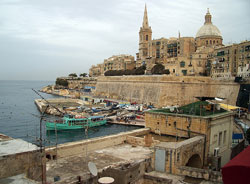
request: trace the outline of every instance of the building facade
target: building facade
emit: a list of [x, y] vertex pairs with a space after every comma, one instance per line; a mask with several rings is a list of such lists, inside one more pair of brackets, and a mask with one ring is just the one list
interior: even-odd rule
[[215, 49], [213, 53], [212, 61], [211, 76], [215, 78], [221, 77], [222, 78], [235, 77], [237, 76], [245, 78], [249, 78], [250, 74], [250, 41], [246, 41], [238, 44], [234, 44]]
[[215, 168], [219, 168], [224, 165], [230, 160], [231, 152], [233, 125], [234, 120], [233, 117], [233, 113], [218, 108], [217, 104], [210, 104], [206, 102], [197, 102], [178, 108], [179, 112], [175, 110], [163, 109], [147, 111], [145, 118], [146, 123], [146, 127], [150, 128], [153, 133], [161, 135], [170, 135], [174, 136], [178, 140], [179, 137], [185, 138], [189, 138], [197, 136], [202, 136], [205, 140], [204, 161], [204, 165], [211, 165]]
[[219, 30], [216, 26], [212, 24], [212, 17], [208, 9], [206, 14], [205, 17], [205, 22], [203, 26], [199, 29], [196, 35], [196, 39], [195, 37], [196, 43], [196, 47], [207, 46], [205, 47], [221, 46], [222, 44], [222, 36]]
[[[137, 53], [137, 57], [136, 66], [138, 67], [143, 64], [147, 64], [147, 73], [149, 73], [155, 64], [160, 63], [164, 65], [165, 69], [169, 69], [171, 75], [180, 76], [190, 75], [191, 76], [204, 75], [208, 75], [209, 72], [206, 71], [206, 67], [208, 64], [208, 55], [216, 48], [222, 46], [222, 36], [219, 30], [216, 26], [212, 24], [212, 17], [208, 9], [205, 18], [205, 23], [198, 31], [195, 38], [191, 37], [181, 37], [179, 32], [178, 37], [173, 37], [169, 38], [151, 39], [152, 36], [152, 29], [148, 26], [147, 11], [146, 7], [145, 7], [143, 23], [143, 27], [140, 28], [139, 40], [139, 53]], [[150, 39], [146, 39], [147, 35], [151, 35], [147, 38], [151, 38]], [[143, 41], [142, 38], [146, 38]]]
[[105, 61], [101, 64], [93, 65], [89, 70], [89, 76], [96, 77], [102, 75], [104, 75], [105, 72], [111, 70], [130, 70], [135, 68], [136, 67], [135, 62], [134, 56], [122, 54], [123, 55], [116, 55], [104, 60]]
[[199, 29], [195, 37], [181, 37], [180, 32], [177, 37], [152, 39], [152, 29], [149, 25], [147, 10], [146, 4], [145, 6], [143, 20], [139, 32], [139, 46], [138, 53], [136, 53], [136, 60], [135, 62], [133, 56], [125, 55], [113, 56], [104, 60], [104, 63], [92, 66], [89, 71], [90, 76], [97, 76], [102, 75], [109, 70], [123, 70], [137, 68], [143, 65], [146, 65], [146, 74], [151, 74], [151, 69], [157, 64], [161, 64], [170, 71], [170, 75], [177, 76], [210, 76], [215, 78], [220, 77], [226, 78], [240, 76], [248, 78], [250, 74], [250, 42], [246, 41], [239, 44], [234, 44], [227, 46], [223, 46], [223, 38], [219, 29], [212, 22], [212, 17], [208, 8], [205, 18], [204, 24]]

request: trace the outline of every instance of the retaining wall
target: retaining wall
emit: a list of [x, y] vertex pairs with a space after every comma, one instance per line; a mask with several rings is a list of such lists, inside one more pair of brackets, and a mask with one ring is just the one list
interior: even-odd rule
[[113, 135], [86, 140], [68, 143], [62, 144], [57, 146], [57, 149], [56, 147], [48, 148], [47, 147], [45, 151], [47, 156], [50, 155], [50, 158], [60, 158], [72, 156], [77, 155], [88, 152], [93, 151], [104, 148], [121, 144], [125, 142], [128, 135], [129, 136], [136, 136], [148, 134], [151, 130], [148, 128], [141, 128], [143, 129], [132, 130], [134, 131], [125, 132]]
[[236, 104], [236, 99], [237, 99], [240, 86], [239, 84], [232, 81], [222, 81], [211, 79], [210, 77], [186, 76], [179, 76], [156, 75], [152, 76], [100, 76], [97, 81], [95, 93], [96, 96], [106, 97], [110, 98], [115, 99], [127, 100], [132, 102], [135, 101], [139, 103], [151, 103], [158, 107], [170, 105], [182, 105], [190, 103], [198, 100], [194, 97], [201, 96], [205, 96], [222, 97], [227, 99], [227, 103], [234, 105]]

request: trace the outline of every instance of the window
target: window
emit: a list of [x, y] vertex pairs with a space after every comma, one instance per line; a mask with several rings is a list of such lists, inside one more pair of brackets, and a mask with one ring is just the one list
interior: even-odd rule
[[206, 45], [208, 45], [208, 40], [206, 40]]
[[148, 35], [146, 35], [146, 41], [148, 41]]
[[185, 62], [183, 61], [180, 62], [180, 67], [185, 67]]
[[186, 76], [187, 74], [187, 70], [182, 70], [183, 75]]
[[222, 142], [222, 132], [219, 133], [218, 146], [220, 146]]
[[199, 68], [201, 65], [201, 61], [199, 61], [198, 64]]
[[175, 73], [175, 69], [173, 69], [173, 73]]
[[217, 141], [217, 134], [214, 135], [213, 143], [215, 144]]
[[225, 146], [226, 140], [226, 135], [227, 131], [225, 129], [223, 139], [223, 143]]

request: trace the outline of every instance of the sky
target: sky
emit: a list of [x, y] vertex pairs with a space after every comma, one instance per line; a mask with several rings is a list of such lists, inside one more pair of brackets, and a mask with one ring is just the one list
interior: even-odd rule
[[142, 24], [145, 2], [147, 6], [149, 24], [152, 29], [152, 35], [153, 39], [174, 37], [178, 37], [178, 30], [182, 36], [189, 36], [194, 37], [199, 29], [204, 23], [204, 18], [208, 7], [212, 16], [212, 23], [218, 27], [222, 34], [224, 44], [237, 43], [246, 40], [250, 40], [250, 13], [249, 9], [250, 5], [250, 0], [156, 0], [65, 0], [0, 0], [0, 80], [49, 80], [54, 81], [56, 77], [65, 76], [71, 73], [88, 73], [91, 66], [102, 62], [113, 55], [128, 54], [135, 56], [138, 51], [139, 30]]

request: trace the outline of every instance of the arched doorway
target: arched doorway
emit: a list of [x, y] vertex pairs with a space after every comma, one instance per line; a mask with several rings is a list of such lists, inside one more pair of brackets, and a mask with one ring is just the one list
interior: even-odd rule
[[189, 167], [202, 168], [202, 162], [200, 156], [197, 154], [195, 154], [191, 156], [188, 161], [186, 165], [187, 166]]

